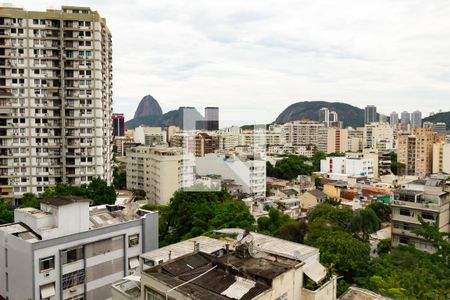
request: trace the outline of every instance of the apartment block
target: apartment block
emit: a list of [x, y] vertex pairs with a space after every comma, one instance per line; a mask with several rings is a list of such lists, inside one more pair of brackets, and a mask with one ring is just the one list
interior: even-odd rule
[[322, 151], [326, 153], [334, 153], [339, 152], [344, 153], [348, 151], [348, 146], [349, 142], [348, 137], [348, 129], [344, 129], [332, 127], [319, 128], [319, 135], [318, 150]]
[[232, 152], [228, 152], [224, 154], [220, 153], [208, 154], [203, 157], [196, 158], [196, 173], [201, 176], [214, 175], [219, 175], [224, 179], [230, 179], [235, 181], [235, 183], [241, 186], [244, 193], [250, 194], [256, 196], [265, 196], [266, 188], [266, 162], [264, 158], [256, 154], [239, 154]]
[[445, 173], [450, 174], [450, 143], [448, 142], [442, 141], [433, 144], [433, 154], [432, 173]]
[[405, 245], [409, 243], [413, 243], [417, 249], [432, 253], [436, 251], [431, 242], [415, 234], [415, 230], [420, 228], [421, 224], [418, 217], [420, 217], [427, 222], [436, 225], [440, 232], [449, 232], [449, 187], [447, 181], [440, 179], [426, 178], [413, 181], [403, 185], [401, 189], [394, 191], [391, 202], [392, 216], [392, 246]]
[[143, 253], [158, 248], [158, 213], [142, 210], [137, 206], [126, 207], [111, 205], [89, 207], [89, 200], [77, 197], [67, 196], [42, 200], [40, 209], [30, 208], [21, 208], [15, 210], [15, 223], [0, 225], [0, 298], [9, 299], [52, 299], [105, 300], [111, 298], [111, 284], [129, 274], [136, 274], [140, 272], [139, 256]]
[[364, 128], [364, 145], [363, 143], [364, 148], [387, 150], [393, 149], [394, 145], [394, 130], [389, 123], [376, 122], [374, 123], [366, 124]]
[[241, 229], [222, 229], [213, 232], [218, 239], [201, 236], [146, 253], [141, 256], [142, 269], [141, 276], [137, 282], [129, 282], [135, 278], [126, 278], [113, 286], [113, 300], [138, 299], [144, 300], [163, 299], [184, 300], [219, 299], [223, 300], [231, 299], [280, 300], [286, 299], [331, 300], [336, 300], [336, 276], [328, 276], [326, 268], [321, 265], [319, 249], [304, 245], [252, 232], [246, 232]]
[[104, 19], [96, 12], [87, 7], [77, 7], [63, 6], [61, 10], [51, 9], [44, 12], [28, 11], [18, 8], [0, 7], [0, 191], [2, 199], [14, 200], [20, 198], [25, 192], [39, 193], [59, 182], [77, 185], [89, 183], [92, 178], [99, 177], [111, 183], [112, 134], [112, 49], [111, 34]]
[[286, 143], [293, 145], [313, 145], [318, 146], [319, 142], [319, 132], [320, 128], [324, 128], [326, 126], [322, 123], [311, 121], [292, 121], [287, 123], [286, 123], [284, 127]]
[[164, 137], [164, 133], [160, 127], [150, 127], [144, 126], [140, 125], [142, 126], [137, 127], [134, 129], [133, 138], [136, 143], [139, 143], [148, 146], [152, 146], [160, 144], [164, 142], [165, 141]]
[[198, 157], [204, 156], [205, 154], [212, 153], [219, 149], [220, 145], [220, 137], [216, 134], [204, 132], [181, 132], [173, 135], [170, 141], [170, 146], [175, 147], [182, 148]]
[[398, 148], [397, 152], [398, 156], [398, 161], [405, 164], [405, 171], [406, 175], [411, 175], [420, 177], [424, 177], [430, 174], [432, 170], [433, 137], [432, 128], [414, 128], [412, 134], [400, 134], [398, 137]]
[[170, 199], [176, 191], [192, 186], [194, 182], [194, 165], [195, 161], [193, 155], [185, 152], [182, 148], [155, 147], [145, 146], [138, 146], [128, 150], [126, 155], [127, 159], [127, 164], [126, 168], [127, 174], [127, 188], [144, 190], [149, 202], [162, 205], [167, 205]]
[[375, 178], [374, 169], [374, 160], [370, 158], [350, 157], [328, 157], [321, 161], [321, 167], [320, 171], [331, 174], [336, 174], [350, 176], [366, 176], [369, 178]]

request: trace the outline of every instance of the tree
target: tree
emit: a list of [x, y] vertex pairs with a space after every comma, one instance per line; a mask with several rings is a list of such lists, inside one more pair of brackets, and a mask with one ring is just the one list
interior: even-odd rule
[[369, 204], [368, 207], [366, 207], [372, 209], [380, 220], [382, 222], [390, 222], [391, 218], [391, 210], [390, 206], [385, 204], [381, 202], [376, 202]]
[[40, 208], [40, 199], [37, 197], [32, 193], [25, 193], [22, 198], [21, 201], [21, 208], [26, 207], [30, 207], [38, 209]]
[[395, 152], [391, 152], [390, 156], [391, 160], [391, 170], [393, 174], [398, 175], [403, 174], [406, 166], [404, 163], [398, 162], [398, 157], [396, 153]]
[[316, 172], [320, 171], [320, 161], [326, 158], [327, 156], [325, 152], [320, 151], [316, 151], [314, 154], [312, 159], [313, 171]]
[[106, 181], [99, 178], [94, 178], [87, 187], [87, 191], [86, 193], [86, 197], [93, 200], [93, 205], [114, 204], [117, 196], [114, 187], [107, 185]]
[[308, 175], [312, 172], [312, 168], [307, 162], [308, 158], [301, 156], [290, 155], [276, 163], [276, 166], [274, 166], [269, 162], [266, 163], [266, 167], [267, 176], [274, 177], [282, 179], [290, 180], [294, 179], [299, 175]]
[[146, 198], [146, 192], [144, 190], [138, 189], [134, 189], [132, 190], [133, 196], [134, 196], [136, 200], [145, 200]]
[[416, 234], [423, 237], [431, 242], [436, 249], [439, 256], [443, 258], [446, 263], [447, 267], [450, 268], [450, 232], [442, 232], [438, 229], [436, 224], [431, 224], [423, 220], [423, 218], [419, 216], [419, 220], [422, 226], [415, 231]]
[[4, 224], [11, 223], [14, 221], [14, 213], [12, 209], [11, 210], [9, 206], [7, 203], [0, 200], [0, 224]]
[[126, 171], [122, 170], [120, 167], [114, 166], [113, 171], [113, 184], [116, 190], [117, 189], [126, 189]]
[[282, 212], [277, 209], [273, 208], [269, 209], [269, 217], [265, 216], [258, 218], [257, 222], [258, 226], [258, 231], [259, 231], [264, 234], [271, 235], [276, 235], [281, 226], [282, 226], [291, 222], [292, 222], [292, 220], [288, 215], [284, 215]]
[[359, 237], [365, 240], [368, 240], [370, 234], [376, 231], [380, 228], [380, 222], [377, 216], [373, 210], [369, 208], [365, 209], [361, 209], [357, 211], [354, 214], [350, 222], [350, 228], [351, 232], [355, 234]]
[[276, 234], [277, 237], [283, 239], [298, 243], [304, 243], [304, 238], [306, 234], [307, 228], [306, 222], [302, 221], [298, 222], [296, 221], [292, 221], [281, 226], [278, 230]]
[[212, 230], [228, 227], [238, 227], [242, 228], [253, 229], [254, 218], [250, 213], [247, 206], [241, 201], [233, 198], [227, 191], [223, 190], [218, 192], [193, 192], [179, 191], [174, 194], [170, 201], [167, 211], [162, 213], [165, 223], [160, 229], [160, 245], [166, 245], [203, 234]]
[[370, 258], [370, 247], [368, 243], [356, 239], [348, 233], [341, 230], [335, 231], [326, 231], [316, 240], [311, 245], [320, 249], [320, 256], [321, 263], [337, 272], [340, 275], [348, 282], [353, 282], [356, 277], [364, 276], [368, 269]]

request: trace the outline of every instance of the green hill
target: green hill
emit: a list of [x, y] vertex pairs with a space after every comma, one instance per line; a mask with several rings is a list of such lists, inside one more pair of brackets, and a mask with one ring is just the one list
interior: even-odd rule
[[280, 124], [296, 120], [307, 120], [317, 121], [319, 117], [319, 110], [324, 107], [337, 112], [338, 114], [339, 121], [343, 121], [344, 127], [350, 126], [354, 128], [364, 126], [364, 110], [354, 106], [345, 103], [337, 102], [315, 101], [304, 101], [295, 103], [287, 107], [277, 118], [274, 122]]
[[448, 112], [444, 112], [435, 114], [431, 116], [427, 117], [423, 119], [423, 122], [433, 122], [431, 123], [445, 122], [447, 126], [447, 130], [450, 130], [450, 111]]
[[[139, 117], [133, 119], [126, 122], [126, 129], [133, 129], [141, 125], [152, 127], [167, 127], [172, 125], [182, 127], [183, 123], [183, 113], [184, 107], [180, 107], [179, 109], [170, 111], [161, 115], [154, 115]], [[203, 118], [200, 113], [196, 110], [193, 111], [194, 115], [193, 119], [202, 120]]]

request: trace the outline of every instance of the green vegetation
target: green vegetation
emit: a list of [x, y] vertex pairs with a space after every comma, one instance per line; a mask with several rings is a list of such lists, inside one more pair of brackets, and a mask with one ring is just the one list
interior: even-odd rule
[[354, 106], [345, 103], [321, 101], [302, 101], [290, 105], [278, 116], [275, 122], [279, 124], [297, 120], [309, 120], [318, 121], [319, 115], [319, 110], [324, 107], [337, 112], [340, 120], [343, 120], [344, 128], [350, 126], [354, 128], [364, 126], [364, 110]]
[[312, 171], [312, 166], [308, 164], [307, 165], [308, 157], [291, 155], [277, 162], [275, 167], [269, 162], [266, 163], [267, 169], [266, 167], [267, 176], [274, 177], [282, 179], [290, 180], [294, 179], [299, 175], [310, 175]]
[[447, 130], [450, 130], [450, 111], [446, 112], [437, 113], [431, 116], [427, 117], [423, 119], [423, 122], [430, 122], [435, 123], [442, 122], [446, 123], [447, 127]]
[[0, 201], [0, 224], [4, 224], [13, 222], [14, 220], [14, 213], [9, 207], [7, 203]]
[[114, 166], [113, 169], [113, 185], [115, 189], [122, 190], [126, 189], [126, 171], [117, 166]]
[[255, 220], [243, 202], [235, 199], [229, 194], [223, 190], [219, 192], [192, 192], [180, 191], [175, 193], [166, 209], [160, 211], [160, 245], [162, 246], [200, 235], [215, 229], [231, 227], [254, 229], [254, 225]]
[[392, 173], [396, 175], [403, 174], [405, 169], [406, 165], [403, 163], [398, 162], [397, 158], [397, 154], [395, 152], [391, 152], [390, 159], [391, 157], [391, 169]]
[[[92, 200], [91, 205], [114, 204], [116, 200], [116, 193], [114, 187], [107, 185], [106, 181], [99, 178], [94, 178], [89, 185], [74, 186], [60, 183], [53, 187], [38, 195], [37, 196], [31, 193], [26, 193], [23, 195], [22, 202], [20, 207], [27, 207], [40, 208], [40, 200], [52, 197], [73, 195], [83, 197]], [[0, 224], [13, 222], [14, 214], [11, 208], [5, 203], [0, 201]]]

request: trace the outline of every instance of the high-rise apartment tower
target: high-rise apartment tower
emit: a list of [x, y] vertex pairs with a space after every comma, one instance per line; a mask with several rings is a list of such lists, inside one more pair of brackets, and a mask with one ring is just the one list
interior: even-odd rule
[[51, 9], [44, 12], [28, 11], [20, 8], [0, 7], [0, 197], [4, 199], [19, 199], [25, 192], [39, 193], [59, 182], [77, 185], [88, 183], [95, 177], [100, 177], [110, 183], [112, 150], [111, 138], [112, 72], [112, 47], [111, 34], [104, 19], [96, 12], [87, 7], [63, 6], [61, 10]]

